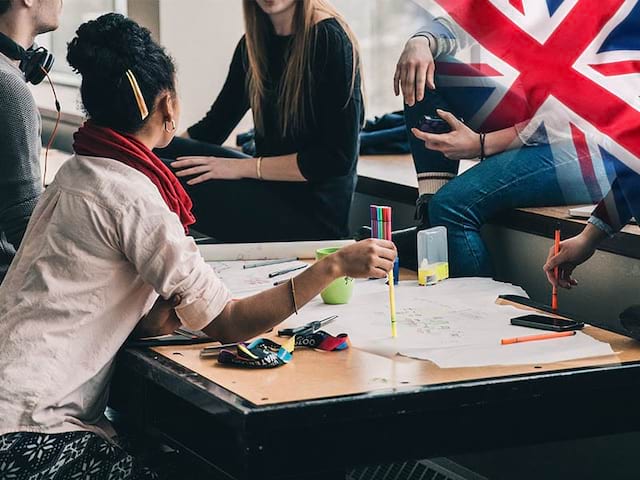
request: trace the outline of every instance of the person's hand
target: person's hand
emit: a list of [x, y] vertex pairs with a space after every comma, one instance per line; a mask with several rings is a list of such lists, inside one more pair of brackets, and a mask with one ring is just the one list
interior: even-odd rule
[[334, 254], [340, 271], [340, 276], [347, 276], [355, 278], [384, 278], [392, 268], [397, 254], [395, 245], [390, 241], [378, 239], [367, 239], [344, 247]]
[[[571, 276], [575, 268], [589, 259], [595, 252], [597, 243], [606, 235], [597, 228], [589, 223], [582, 233], [574, 237], [561, 242], [558, 254], [556, 256], [554, 247], [550, 248], [547, 260], [543, 268], [546, 274], [548, 281], [554, 286], [570, 289], [579, 283]], [[558, 266], [558, 278], [556, 281], [555, 270]]]
[[190, 179], [185, 183], [192, 185], [215, 179], [224, 180], [235, 180], [243, 178], [240, 169], [240, 163], [235, 159], [201, 156], [192, 156], [188, 157], [180, 157], [178, 160], [171, 163], [171, 167], [177, 170], [176, 177], [196, 176]]
[[416, 128], [412, 128], [413, 135], [419, 139], [424, 141], [427, 149], [438, 151], [444, 154], [445, 157], [454, 160], [476, 158], [480, 153], [480, 141], [479, 134], [475, 132], [449, 112], [441, 110], [437, 110], [438, 115], [448, 123], [451, 128], [450, 133], [437, 134], [424, 132]]
[[400, 93], [401, 86], [405, 103], [410, 106], [424, 99], [424, 93], [426, 85], [430, 90], [435, 90], [435, 83], [434, 79], [435, 71], [435, 64], [429, 44], [428, 39], [423, 36], [418, 36], [409, 40], [406, 44], [397, 64], [394, 79], [394, 90], [397, 97]]

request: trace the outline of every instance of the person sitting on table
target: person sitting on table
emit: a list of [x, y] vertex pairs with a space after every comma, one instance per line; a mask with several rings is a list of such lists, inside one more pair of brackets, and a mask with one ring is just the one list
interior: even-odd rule
[[[460, 46], [465, 47], [463, 35], [446, 19], [438, 18], [408, 41], [398, 62], [394, 79], [395, 95], [402, 91], [405, 102], [405, 114], [411, 150], [418, 177], [419, 191], [416, 214], [418, 227], [399, 232], [393, 238], [398, 247], [400, 260], [415, 261], [416, 230], [433, 226], [446, 226], [448, 234], [449, 262], [451, 276], [493, 276], [494, 272], [488, 250], [480, 234], [481, 227], [501, 212], [518, 207], [535, 207], [592, 203], [599, 201], [609, 185], [606, 175], [597, 168], [593, 177], [584, 178], [581, 172], [579, 155], [573, 141], [564, 139], [552, 142], [539, 130], [532, 132], [528, 121], [520, 122], [523, 112], [529, 112], [526, 98], [514, 98], [510, 112], [499, 118], [493, 118], [490, 127], [480, 125], [485, 119], [477, 112], [484, 102], [478, 102], [478, 87], [468, 88], [447, 84], [451, 70], [467, 72], [474, 82], [484, 82], [484, 89], [505, 89], [484, 75], [472, 72], [472, 66], [462, 64], [452, 57]], [[425, 114], [445, 120], [452, 132], [442, 134], [426, 133], [416, 128]], [[481, 162], [458, 177], [459, 159], [481, 158]], [[466, 124], [459, 119], [474, 119], [477, 123]], [[487, 129], [480, 134], [478, 128]]]
[[40, 167], [41, 140], [40, 136], [41, 124], [40, 114], [27, 82], [38, 83], [44, 76], [38, 66], [47, 58], [41, 52], [35, 55], [33, 50], [27, 52], [33, 60], [23, 61], [26, 52], [33, 46], [36, 35], [58, 29], [62, 0], [44, 0], [33, 3], [20, 0], [0, 0], [0, 130], [3, 136], [0, 145], [0, 283], [2, 282], [20, 244], [32, 212], [42, 191]]
[[68, 62], [82, 76], [81, 95], [88, 120], [74, 135], [75, 156], [67, 161], [41, 198], [28, 225], [27, 232], [0, 293], [0, 478], [8, 471], [18, 480], [29, 478], [65, 479], [85, 476], [87, 467], [95, 479], [117, 471], [122, 479], [151, 477], [135, 460], [108, 440], [113, 433], [103, 417], [115, 355], [130, 336], [149, 336], [172, 332], [181, 324], [226, 343], [246, 340], [269, 330], [306, 304], [333, 280], [344, 275], [357, 278], [384, 277], [392, 267], [396, 252], [391, 241], [371, 240], [352, 244], [312, 265], [293, 280], [250, 297], [233, 301], [229, 291], [201, 256], [192, 238], [184, 234], [193, 222], [190, 199], [174, 175], [151, 150], [169, 144], [179, 120], [180, 105], [176, 96], [174, 63], [152, 39], [150, 32], [124, 16], [110, 13], [80, 26], [68, 49]]
[[[179, 158], [172, 164], [194, 202], [195, 229], [221, 241], [238, 242], [327, 239], [349, 237], [348, 221], [352, 197], [355, 189], [358, 137], [364, 116], [360, 80], [360, 66], [356, 39], [346, 22], [330, 3], [324, 0], [245, 0], [243, 4], [246, 30], [235, 51], [224, 87], [204, 118], [187, 129], [186, 136], [200, 142], [190, 142], [178, 137], [167, 149], [157, 152], [161, 158]], [[221, 158], [232, 155], [219, 148], [250, 108], [255, 127], [256, 158]]]

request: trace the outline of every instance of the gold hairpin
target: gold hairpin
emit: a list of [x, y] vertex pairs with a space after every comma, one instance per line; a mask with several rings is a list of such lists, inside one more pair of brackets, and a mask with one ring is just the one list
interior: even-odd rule
[[131, 70], [127, 70], [126, 75], [128, 79], [134, 94], [141, 116], [142, 120], [144, 120], [148, 117], [149, 113], [148, 109], [136, 78]]

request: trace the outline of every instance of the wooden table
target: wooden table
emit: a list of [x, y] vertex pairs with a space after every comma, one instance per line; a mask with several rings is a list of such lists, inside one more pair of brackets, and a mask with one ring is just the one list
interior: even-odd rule
[[201, 346], [124, 350], [119, 356], [112, 389], [111, 406], [132, 415], [172, 443], [194, 453], [231, 478], [317, 479], [344, 478], [345, 469], [359, 465], [429, 457], [635, 430], [640, 427], [637, 400], [640, 389], [640, 342], [589, 326], [584, 332], [611, 344], [616, 356], [569, 361], [554, 364], [442, 369], [429, 362], [399, 357], [388, 359], [353, 348], [342, 352], [295, 351], [293, 363], [271, 370], [244, 370], [220, 366], [210, 359], [201, 360], [198, 355]]

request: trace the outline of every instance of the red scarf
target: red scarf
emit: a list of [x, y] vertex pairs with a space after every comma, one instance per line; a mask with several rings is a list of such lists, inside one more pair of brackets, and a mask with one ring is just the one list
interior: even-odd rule
[[189, 232], [188, 226], [196, 222], [191, 210], [192, 201], [175, 175], [151, 150], [131, 135], [119, 133], [112, 129], [101, 127], [88, 120], [74, 135], [74, 150], [78, 155], [107, 158], [117, 160], [147, 176], [156, 187], [170, 210], [177, 214], [185, 229], [185, 234]]

